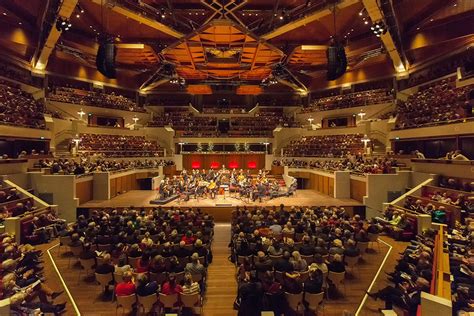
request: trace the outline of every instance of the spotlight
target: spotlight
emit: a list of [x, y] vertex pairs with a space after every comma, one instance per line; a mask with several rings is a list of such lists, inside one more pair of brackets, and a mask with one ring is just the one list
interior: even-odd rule
[[62, 26], [66, 25], [66, 21], [64, 19], [61, 23], [61, 25], [64, 25]]
[[382, 20], [378, 20], [371, 28], [371, 29], [376, 36], [379, 37], [383, 34], [385, 34], [387, 30], [386, 27], [386, 26]]
[[80, 18], [80, 14], [76, 14], [76, 18]]
[[66, 19], [62, 17], [58, 17], [56, 23], [56, 29], [61, 32], [62, 31], [68, 31], [72, 26], [72, 25], [69, 20]]

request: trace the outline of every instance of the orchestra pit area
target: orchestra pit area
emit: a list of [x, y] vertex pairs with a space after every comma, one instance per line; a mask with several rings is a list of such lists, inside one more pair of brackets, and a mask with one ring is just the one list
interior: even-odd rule
[[474, 41], [473, 28], [474, 0], [274, 0], [50, 0], [0, 0], [0, 271], [0, 316], [60, 315], [83, 316], [195, 316], [466, 316], [474, 314]]

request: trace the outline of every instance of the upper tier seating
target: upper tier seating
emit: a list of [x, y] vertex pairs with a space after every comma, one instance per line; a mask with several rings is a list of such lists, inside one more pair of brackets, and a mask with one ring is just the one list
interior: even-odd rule
[[447, 123], [452, 120], [456, 120], [464, 118], [469, 115], [465, 109], [468, 92], [473, 88], [473, 85], [459, 88], [456, 88], [455, 77], [452, 77], [421, 87], [418, 92], [410, 96], [406, 102], [399, 103], [397, 107], [397, 112], [398, 116], [396, 128], [401, 129], [421, 127], [425, 125], [430, 125]]
[[321, 169], [327, 171], [348, 171], [359, 174], [383, 174], [394, 173], [398, 162], [392, 158], [385, 157], [383, 158], [365, 159], [361, 156], [351, 155], [344, 159], [316, 160], [285, 159], [281, 161], [275, 161], [274, 164], [278, 164], [294, 168], [298, 168]]
[[362, 152], [364, 147], [362, 142], [363, 134], [347, 134], [345, 135], [310, 136], [300, 138], [300, 139], [291, 141], [289, 145], [284, 148], [283, 155], [289, 157], [309, 156], [322, 157], [343, 157], [349, 153], [356, 154]]
[[39, 102], [35, 101], [31, 95], [21, 90], [20, 86], [8, 81], [0, 80], [0, 123], [9, 125], [42, 129], [46, 128], [44, 117], [44, 106]]
[[387, 103], [393, 101], [393, 97], [389, 90], [383, 89], [374, 89], [370, 90], [357, 92], [332, 96], [322, 98], [313, 100], [309, 106], [303, 109], [303, 112], [309, 112], [324, 111], [345, 108], [376, 104]]
[[156, 141], [148, 141], [142, 136], [126, 136], [118, 135], [96, 134], [80, 134], [81, 140], [79, 144], [79, 151], [86, 152], [90, 152], [96, 154], [101, 154], [107, 157], [146, 157], [163, 156], [163, 151], [157, 143]]
[[[161, 127], [168, 125], [172, 126], [177, 132], [177, 136], [200, 137], [216, 137], [220, 135], [217, 129], [217, 118], [213, 116], [196, 116], [191, 113], [186, 108], [165, 108], [165, 114], [154, 117], [153, 121], [149, 122], [149, 126]], [[272, 108], [262, 108], [255, 116], [235, 117], [230, 117], [230, 128], [228, 132], [228, 137], [243, 137], [247, 136], [254, 137], [272, 137], [272, 131], [279, 125], [286, 126], [294, 126], [294, 121], [290, 118], [284, 116], [282, 109]]]
[[121, 95], [117, 95], [113, 92], [109, 94], [103, 92], [80, 90], [82, 89], [67, 87], [53, 87], [51, 92], [48, 95], [49, 100], [53, 101], [91, 106], [110, 108], [124, 110], [128, 111], [145, 112], [145, 108], [138, 107], [134, 101]]

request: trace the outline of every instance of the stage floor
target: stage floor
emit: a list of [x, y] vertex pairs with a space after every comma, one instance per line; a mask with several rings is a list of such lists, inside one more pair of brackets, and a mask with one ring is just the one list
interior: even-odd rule
[[[363, 204], [353, 199], [336, 199], [313, 190], [297, 190], [296, 195], [288, 197], [281, 197], [270, 200], [264, 199], [261, 203], [257, 201], [255, 202], [244, 200], [238, 198], [218, 196], [214, 199], [207, 198], [193, 199], [187, 202], [175, 200], [164, 205], [167, 207], [171, 206], [192, 207], [220, 207], [224, 206], [228, 207], [241, 206], [279, 206], [281, 203], [287, 206], [359, 206]], [[82, 204], [78, 207], [84, 208], [125, 207], [135, 206], [133, 207], [158, 207], [158, 205], [148, 203], [157, 197], [156, 191], [146, 190], [134, 190], [115, 197], [110, 200], [92, 200]]]

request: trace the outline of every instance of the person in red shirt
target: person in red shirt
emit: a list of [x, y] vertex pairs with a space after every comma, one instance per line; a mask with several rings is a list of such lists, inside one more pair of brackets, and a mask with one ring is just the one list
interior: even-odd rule
[[126, 271], [123, 275], [123, 281], [117, 284], [115, 291], [116, 295], [119, 296], [128, 296], [134, 294], [135, 294], [136, 289], [135, 285], [132, 281], [132, 274], [130, 271]]
[[196, 238], [193, 235], [192, 231], [188, 230], [184, 236], [182, 237], [181, 241], [183, 241], [187, 244], [194, 244]]
[[182, 289], [181, 285], [177, 284], [176, 281], [176, 277], [174, 273], [170, 273], [168, 277], [168, 280], [163, 284], [162, 288], [161, 293], [167, 295], [172, 295], [178, 293], [182, 293], [183, 289]]

